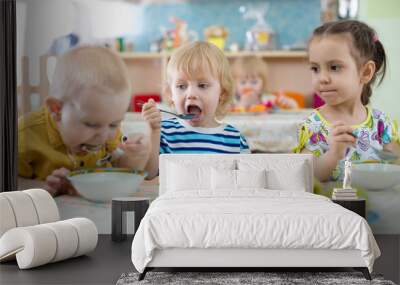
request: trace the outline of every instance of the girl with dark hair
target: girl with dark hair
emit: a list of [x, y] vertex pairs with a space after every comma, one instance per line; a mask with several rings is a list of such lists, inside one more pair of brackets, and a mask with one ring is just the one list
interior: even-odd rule
[[316, 177], [321, 181], [343, 181], [344, 165], [345, 160], [362, 162], [369, 161], [380, 161], [379, 151], [388, 150], [400, 157], [400, 143], [397, 124], [382, 112], [368, 106], [372, 92], [372, 87], [379, 78], [379, 84], [384, 77], [387, 65], [385, 50], [375, 31], [364, 23], [353, 20], [347, 20], [327, 23], [315, 29], [309, 43], [309, 60], [312, 73], [312, 87], [325, 102], [325, 104], [313, 112], [300, 127], [299, 136], [299, 145], [295, 148], [295, 152], [302, 153], [313, 153], [316, 158], [314, 170]]

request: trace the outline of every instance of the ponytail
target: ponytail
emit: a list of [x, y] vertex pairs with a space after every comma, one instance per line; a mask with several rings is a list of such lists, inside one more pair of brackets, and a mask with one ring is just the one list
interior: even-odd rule
[[364, 106], [369, 104], [370, 100], [371, 95], [372, 97], [372, 92], [371, 83], [370, 81], [369, 83], [365, 84], [362, 91], [361, 97], [361, 101]]
[[364, 85], [361, 96], [361, 101], [363, 105], [367, 105], [370, 101], [370, 97], [372, 96], [372, 89], [371, 85], [373, 85], [377, 79], [378, 78], [380, 79], [379, 80], [377, 84], [379, 86], [385, 77], [387, 65], [386, 53], [382, 44], [379, 40], [374, 37], [376, 36], [373, 37], [374, 43], [374, 49], [372, 59], [374, 62], [376, 67], [375, 72], [372, 78], [368, 83]]
[[373, 59], [376, 65], [376, 73], [380, 78], [378, 84], [379, 86], [385, 77], [387, 65], [386, 53], [382, 44], [378, 39], [375, 43], [375, 48], [374, 57]]

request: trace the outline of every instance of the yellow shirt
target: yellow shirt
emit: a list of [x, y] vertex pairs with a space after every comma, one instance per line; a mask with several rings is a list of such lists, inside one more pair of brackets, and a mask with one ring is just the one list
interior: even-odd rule
[[[96, 162], [100, 159], [105, 157], [109, 153], [115, 150], [120, 141], [121, 133], [118, 129], [116, 136], [113, 140], [107, 141], [105, 145], [98, 151], [82, 155], [75, 155], [68, 153], [55, 123], [46, 107], [44, 107], [38, 111], [30, 113], [19, 119], [18, 126], [18, 174], [23, 177], [33, 179], [43, 180], [55, 170], [59, 168], [64, 167], [70, 170], [74, 170], [82, 168], [93, 168], [97, 167]], [[111, 164], [108, 162], [101, 166], [110, 168]]]

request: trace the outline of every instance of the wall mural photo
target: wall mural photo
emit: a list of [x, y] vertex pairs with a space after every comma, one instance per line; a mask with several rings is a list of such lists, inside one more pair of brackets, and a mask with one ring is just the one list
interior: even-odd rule
[[[312, 267], [314, 257], [310, 249], [322, 250], [323, 260], [331, 260], [334, 249], [345, 265], [356, 264], [362, 278], [370, 279], [375, 262], [378, 274], [391, 257], [381, 251], [383, 238], [392, 238], [397, 246], [400, 234], [400, 158], [399, 113], [392, 90], [396, 90], [398, 70], [392, 32], [384, 23], [400, 18], [382, 6], [376, 7], [373, 1], [305, 0], [266, 1], [156, 0], [6, 0], [2, 5], [5, 31], [4, 48], [6, 73], [1, 78], [2, 102], [2, 167], [0, 203], [6, 222], [0, 226], [0, 245], [1, 261], [13, 252], [19, 268], [31, 268], [75, 256], [67, 248], [83, 255], [95, 252], [101, 240], [97, 234], [110, 236], [115, 243], [130, 240], [132, 247], [131, 261], [142, 280], [151, 267], [170, 267], [153, 251], [158, 250], [171, 259], [169, 247], [182, 250], [174, 267], [184, 266], [183, 256], [197, 257], [190, 248], [202, 249], [210, 260], [215, 258], [209, 248], [226, 248], [235, 268], [246, 267], [242, 259], [233, 258], [235, 247], [247, 256], [249, 248], [276, 249], [283, 261], [281, 267], [290, 267], [294, 249], [304, 249], [304, 255], [294, 267]], [[61, 232], [64, 223], [77, 229], [77, 238], [70, 236], [64, 245], [57, 234], [54, 241], [45, 231], [54, 224], [54, 231]], [[41, 240], [26, 226], [33, 227], [54, 246], [51, 252], [41, 248]], [[24, 235], [31, 237], [33, 250], [40, 250], [40, 261], [30, 256]], [[260, 236], [272, 233], [281, 238], [261, 241]], [[400, 277], [393, 269], [387, 276], [398, 282]], [[86, 247], [80, 250], [76, 240], [86, 240]], [[273, 261], [263, 261], [264, 268], [273, 266]], [[320, 267], [330, 267], [329, 262], [323, 261]], [[354, 250], [348, 258], [344, 249]], [[386, 4], [394, 11], [400, 6]], [[222, 229], [212, 233], [213, 226]]]

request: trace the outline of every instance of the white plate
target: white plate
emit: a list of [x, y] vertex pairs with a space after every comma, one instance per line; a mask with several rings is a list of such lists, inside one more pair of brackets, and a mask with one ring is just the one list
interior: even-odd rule
[[143, 172], [138, 172], [121, 169], [98, 169], [94, 170], [86, 170], [73, 172], [67, 177], [71, 182], [80, 195], [88, 200], [98, 202], [107, 202], [111, 201], [113, 197], [124, 197], [131, 196], [138, 191], [139, 185], [143, 182], [145, 175]]
[[400, 184], [400, 165], [389, 164], [373, 163], [353, 164], [351, 177], [352, 179], [352, 185], [356, 187], [360, 186], [368, 190], [381, 190], [390, 189], [399, 184]]

